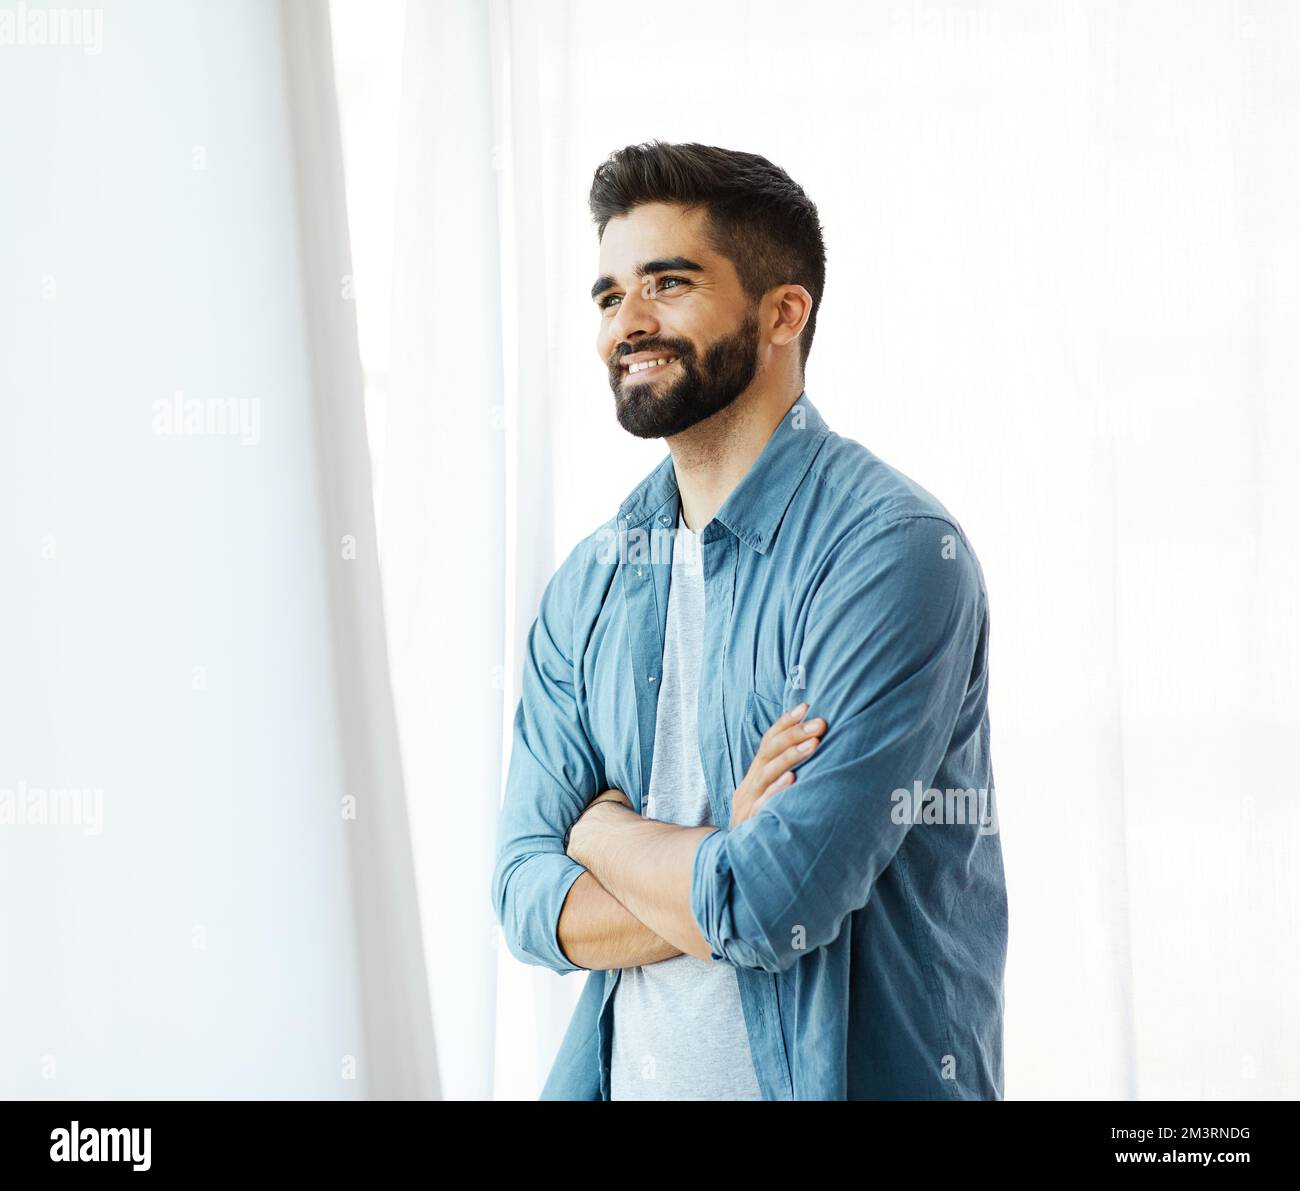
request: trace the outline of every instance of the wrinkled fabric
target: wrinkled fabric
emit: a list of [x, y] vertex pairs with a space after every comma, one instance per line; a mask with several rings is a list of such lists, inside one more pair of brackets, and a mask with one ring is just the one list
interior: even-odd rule
[[[735, 967], [755, 1071], [764, 1099], [1000, 1099], [1003, 1093], [1002, 1016], [1008, 917], [990, 749], [987, 593], [978, 560], [960, 525], [931, 494], [855, 442], [831, 432], [805, 392], [778, 425], [755, 464], [700, 535], [706, 588], [706, 621], [697, 710], [700, 751], [714, 824], [729, 824], [732, 797], [771, 722], [802, 701], [829, 724], [821, 744], [796, 770], [796, 781], [735, 830], [723, 827], [703, 839], [692, 866], [691, 911], [716, 961]], [[576, 546], [548, 584], [528, 640], [492, 881], [492, 900], [512, 954], [560, 973], [580, 971], [560, 950], [555, 930], [567, 891], [584, 869], [564, 854], [563, 835], [593, 797], [608, 787], [625, 791], [639, 811], [649, 788], [672, 553], [680, 502], [670, 455], [625, 500], [616, 515]], [[543, 1099], [609, 1099], [611, 1000], [620, 972], [591, 972], [543, 1091]]]

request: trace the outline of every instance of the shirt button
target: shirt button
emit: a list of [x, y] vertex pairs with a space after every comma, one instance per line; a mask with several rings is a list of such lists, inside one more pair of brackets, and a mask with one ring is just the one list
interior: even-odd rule
[[647, 682], [654, 683], [656, 680], [656, 676], [652, 674], [648, 676]]

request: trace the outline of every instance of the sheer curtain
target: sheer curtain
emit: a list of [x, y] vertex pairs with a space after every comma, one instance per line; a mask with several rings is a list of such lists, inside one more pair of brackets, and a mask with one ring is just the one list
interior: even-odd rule
[[[388, 683], [354, 328], [339, 282], [349, 270], [325, 10], [308, 0], [167, 3], [108, 0], [62, 28], [96, 32], [96, 44], [0, 44], [0, 108], [39, 117], [0, 121], [0, 320], [5, 336], [0, 358], [0, 535], [6, 566], [0, 590], [0, 903], [0, 1096], [25, 1099], [344, 1099], [430, 1097], [437, 1089], [427, 990]], [[94, 820], [14, 822], [15, 798], [64, 788], [96, 796]]]
[[389, 399], [386, 414], [383, 570], [393, 683], [411, 816], [444, 1093], [451, 1098], [491, 1096], [496, 930], [486, 884], [500, 787], [506, 582], [504, 422], [502, 416], [503, 340], [491, 46], [487, 7], [474, 3], [409, 4], [406, 19], [397, 182]]
[[[758, 150], [787, 169], [819, 204], [830, 250], [828, 286], [806, 387], [832, 424], [929, 487], [962, 520], [981, 556], [991, 593], [994, 752], [1011, 907], [1006, 1066], [1008, 1098], [1268, 1098], [1300, 1095], [1295, 848], [1300, 811], [1281, 774], [1300, 725], [1297, 553], [1291, 544], [1300, 426], [1293, 381], [1300, 333], [1299, 13], [1282, 3], [888, 5], [810, 4], [665, 2], [654, 10], [592, 2], [480, 5], [448, 2], [409, 9], [393, 345], [403, 362], [390, 409], [384, 571], [407, 783], [416, 804], [417, 859], [447, 1092], [535, 1096], [581, 979], [524, 973], [493, 937], [485, 890], [519, 644], [552, 569], [662, 455], [662, 446], [628, 439], [615, 424], [587, 297], [598, 247], [584, 204], [592, 170], [611, 149], [657, 136]], [[666, 35], [672, 52], [639, 59], [629, 46]]]

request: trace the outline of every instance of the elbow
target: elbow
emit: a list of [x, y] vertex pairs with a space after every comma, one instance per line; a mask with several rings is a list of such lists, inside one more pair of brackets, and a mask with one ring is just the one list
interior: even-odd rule
[[514, 958], [523, 963], [534, 965], [541, 963], [540, 958], [528, 951], [525, 945], [509, 884], [508, 880], [502, 882], [499, 891], [494, 880], [493, 899], [495, 912], [507, 950]]
[[558, 970], [554, 964], [547, 961], [545, 956], [527, 948], [522, 934], [517, 930], [503, 924], [502, 933], [508, 952], [519, 962], [532, 966], [546, 967], [552, 970]]
[[696, 854], [690, 893], [690, 910], [715, 959], [776, 975], [790, 970], [799, 960], [835, 936], [826, 908], [805, 886], [793, 900], [784, 896], [778, 909], [768, 885], [747, 880], [734, 867], [724, 831], [707, 837]]
[[585, 970], [570, 962], [560, 946], [557, 933], [559, 917], [570, 886], [584, 870], [566, 857], [551, 852], [499, 859], [492, 880], [492, 902], [508, 951], [523, 964], [544, 967], [559, 974]]
[[517, 944], [517, 936], [510, 879], [514, 866], [499, 856], [493, 871], [490, 894], [493, 911], [510, 951], [514, 955]]
[[713, 933], [705, 932], [705, 938], [714, 949], [714, 957], [723, 959], [734, 966], [778, 974], [788, 971], [803, 957], [826, 941], [826, 936], [809, 924], [768, 922], [745, 909], [737, 913], [734, 909], [716, 925]]
[[733, 934], [718, 940], [714, 953], [733, 966], [778, 974], [787, 970], [798, 960], [800, 953], [789, 948], [774, 947], [766, 935], [760, 929]]
[[726, 847], [725, 833], [719, 832], [706, 838], [697, 853], [692, 882], [691, 902], [692, 914], [715, 959], [724, 961], [735, 967], [752, 969], [777, 974], [787, 971], [806, 953], [815, 930], [807, 924], [785, 922], [773, 913], [763, 897], [749, 898], [738, 881]]
[[526, 917], [519, 902], [528, 895], [520, 888], [526, 882], [515, 880], [526, 863], [527, 857], [498, 861], [492, 880], [492, 898], [493, 908], [509, 953], [522, 963], [533, 965], [543, 965], [543, 958], [529, 948], [523, 925]]

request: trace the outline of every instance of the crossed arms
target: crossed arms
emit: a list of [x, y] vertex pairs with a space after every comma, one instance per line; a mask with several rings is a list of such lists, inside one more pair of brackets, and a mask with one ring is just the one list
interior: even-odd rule
[[[715, 827], [686, 827], [640, 818], [621, 791], [609, 790], [595, 798], [572, 829], [567, 854], [588, 870], [574, 885], [564, 905], [557, 932], [562, 951], [583, 968], [630, 967], [684, 953], [710, 960], [713, 952], [691, 913], [690, 902], [694, 858], [700, 843]], [[764, 735], [746, 777], [732, 798], [731, 828], [735, 828], [794, 781], [794, 768], [812, 755], [827, 725], [821, 718], [803, 718], [809, 706], [805, 703], [781, 716]]]
[[[658, 962], [689, 950], [693, 954], [707, 956], [707, 945], [692, 921], [695, 937], [692, 946], [682, 947], [666, 941], [604, 886], [602, 879], [616, 885], [617, 859], [607, 868], [603, 863], [583, 861], [571, 848], [570, 855], [587, 869], [574, 883], [564, 904], [557, 931], [561, 951], [577, 966], [588, 969], [623, 968]], [[678, 904], [689, 904], [680, 894], [682, 868], [686, 870], [688, 884], [690, 859], [680, 855], [659, 857], [651, 865], [639, 860], [635, 869], [656, 867], [666, 861], [668, 880], [678, 888]], [[640, 821], [652, 827], [667, 828], [675, 834], [692, 833], [698, 838], [684, 840], [691, 858], [700, 834], [706, 834], [714, 828], [672, 829], [668, 824]], [[609, 848], [611, 858], [617, 857], [621, 842], [616, 837]], [[623, 807], [619, 816], [634, 821], [635, 813]], [[635, 905], [635, 900], [624, 891], [622, 895]], [[655, 917], [638, 907], [649, 918]]]
[[[777, 972], [836, 937], [847, 915], [866, 904], [875, 880], [892, 859], [910, 826], [892, 816], [894, 791], [932, 782], [952, 741], [978, 728], [977, 700], [968, 698], [984, 641], [985, 603], [977, 566], [955, 527], [938, 517], [917, 516], [861, 526], [842, 547], [843, 564], [828, 570], [809, 606], [799, 664], [804, 667], [810, 700], [834, 729], [815, 747], [786, 792], [744, 784], [737, 790], [729, 827], [684, 827], [640, 819], [617, 791], [605, 791], [603, 765], [581, 721], [573, 618], [582, 562], [576, 550], [549, 584], [529, 639], [492, 885], [494, 905], [513, 955], [558, 971], [634, 966], [684, 953]], [[963, 546], [955, 557], [940, 544], [956, 533]]]

